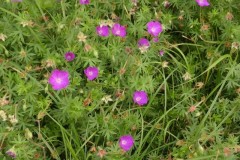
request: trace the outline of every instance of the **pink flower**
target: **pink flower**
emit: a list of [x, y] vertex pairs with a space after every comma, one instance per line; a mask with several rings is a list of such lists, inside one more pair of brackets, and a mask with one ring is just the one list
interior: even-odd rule
[[97, 26], [96, 29], [97, 34], [100, 36], [107, 37], [109, 34], [109, 30], [108, 26]]
[[134, 144], [134, 140], [132, 136], [130, 135], [123, 135], [125, 136], [121, 136], [119, 140], [119, 146], [125, 151], [127, 151], [131, 149]]
[[7, 151], [6, 150], [6, 154], [10, 156], [11, 158], [15, 159], [16, 157], [16, 150], [15, 152], [14, 147], [13, 147]]
[[148, 102], [148, 97], [146, 92], [144, 91], [135, 91], [133, 95], [133, 101], [139, 105], [141, 106], [147, 104]]
[[69, 84], [69, 73], [66, 71], [60, 70], [54, 69], [56, 70], [53, 70], [48, 81], [52, 86], [53, 89], [56, 90], [60, 90], [66, 88]]
[[139, 49], [141, 47], [147, 47], [147, 49], [150, 45], [149, 41], [145, 38], [141, 38], [140, 40], [139, 38], [138, 45]]
[[89, 4], [90, 2], [90, 0], [79, 0], [79, 3], [83, 5]]
[[87, 77], [88, 80], [93, 80], [97, 78], [99, 73], [99, 72], [97, 67], [89, 67], [85, 69], [84, 72]]
[[163, 56], [164, 55], [164, 51], [162, 50], [159, 52], [160, 56]]
[[149, 34], [151, 34], [151, 35], [156, 37], [157, 36], [161, 33], [163, 29], [162, 30], [162, 26], [160, 22], [156, 21], [150, 21], [152, 22], [148, 22], [147, 25], [147, 29]]
[[196, 0], [196, 2], [197, 2], [199, 6], [204, 7], [205, 6], [209, 6], [210, 5], [208, 1], [209, 0]]
[[126, 28], [125, 27], [120, 25], [120, 24], [117, 23], [113, 25], [112, 30], [112, 34], [116, 36], [125, 37], [126, 35]]
[[67, 61], [71, 61], [75, 59], [75, 54], [71, 52], [67, 52], [66, 54], [65, 52], [65, 58]]

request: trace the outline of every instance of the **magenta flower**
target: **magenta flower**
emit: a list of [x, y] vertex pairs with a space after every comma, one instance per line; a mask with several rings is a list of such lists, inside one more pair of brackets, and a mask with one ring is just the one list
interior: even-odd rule
[[97, 34], [100, 36], [107, 37], [109, 34], [109, 30], [108, 26], [97, 26], [96, 29]]
[[65, 58], [67, 61], [71, 61], [75, 59], [75, 54], [71, 52], [67, 52], [66, 54], [65, 52]]
[[163, 56], [164, 55], [164, 51], [162, 50], [159, 52], [160, 56]]
[[66, 88], [69, 84], [69, 73], [66, 71], [60, 70], [54, 69], [56, 70], [53, 70], [51, 74], [49, 79], [49, 83], [51, 84], [53, 89], [56, 90], [60, 90]]
[[208, 1], [209, 0], [196, 0], [196, 2], [197, 2], [199, 6], [204, 7], [205, 6], [209, 6], [210, 5]]
[[116, 36], [125, 37], [126, 35], [126, 28], [125, 27], [120, 25], [120, 24], [117, 23], [113, 25], [112, 30], [112, 34]]
[[133, 95], [133, 101], [139, 105], [141, 106], [147, 104], [148, 102], [148, 97], [146, 92], [144, 91], [135, 91]]
[[98, 77], [99, 72], [97, 67], [88, 67], [88, 68], [84, 70], [85, 75], [86, 75], [88, 80], [93, 80]]
[[79, 3], [83, 5], [89, 4], [90, 2], [90, 0], [79, 0]]
[[119, 140], [119, 146], [125, 151], [127, 151], [131, 149], [134, 144], [134, 140], [132, 136], [130, 135], [123, 135], [125, 136], [121, 136]]
[[141, 38], [140, 40], [139, 38], [138, 45], [139, 49], [141, 47], [147, 47], [147, 49], [150, 45], [149, 41], [147, 41], [149, 40], [145, 38]]
[[7, 151], [6, 150], [6, 154], [12, 158], [14, 158], [15, 160], [16, 156], [16, 151], [14, 149], [14, 147], [12, 148]]
[[161, 33], [163, 29], [161, 23], [157, 21], [150, 21], [152, 22], [148, 22], [147, 25], [147, 29], [149, 34], [151, 34], [151, 35], [156, 37], [157, 36]]

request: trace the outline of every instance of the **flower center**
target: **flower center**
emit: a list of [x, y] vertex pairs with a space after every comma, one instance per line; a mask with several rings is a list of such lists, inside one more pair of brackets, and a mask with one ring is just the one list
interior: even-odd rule
[[156, 28], [154, 26], [151, 30], [152, 32], [156, 32]]
[[125, 145], [127, 144], [127, 141], [126, 140], [122, 140], [122, 144]]
[[60, 78], [56, 78], [56, 81], [59, 85], [62, 81], [62, 79]]
[[99, 30], [99, 34], [102, 34], [104, 32], [101, 30]]
[[136, 101], [140, 101], [141, 99], [141, 97], [137, 97], [136, 100]]
[[91, 71], [88, 73], [91, 77], [93, 74], [93, 72]]
[[117, 30], [116, 33], [118, 35], [120, 35], [120, 30]]

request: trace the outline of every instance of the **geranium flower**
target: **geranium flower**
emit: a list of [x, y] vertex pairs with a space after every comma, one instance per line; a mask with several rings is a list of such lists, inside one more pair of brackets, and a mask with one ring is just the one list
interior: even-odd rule
[[163, 56], [164, 55], [164, 51], [162, 49], [159, 53], [160, 56]]
[[51, 74], [49, 79], [49, 83], [51, 84], [53, 89], [56, 90], [60, 90], [66, 88], [69, 84], [69, 73], [66, 71], [60, 70], [54, 69], [56, 70], [53, 70]]
[[205, 6], [209, 6], [210, 5], [208, 1], [209, 0], [196, 0], [196, 2], [197, 2], [199, 6], [204, 7]]
[[67, 52], [66, 54], [65, 52], [65, 58], [67, 61], [71, 61], [75, 59], [75, 54], [71, 52]]
[[119, 140], [119, 146], [125, 151], [127, 151], [131, 149], [134, 144], [134, 140], [132, 136], [130, 135], [123, 135], [125, 136], [121, 136]]
[[147, 104], [148, 102], [148, 97], [146, 92], [144, 91], [135, 91], [133, 95], [133, 101], [139, 105], [141, 106]]
[[90, 0], [79, 0], [79, 3], [83, 5], [89, 4], [90, 2]]
[[109, 34], [109, 30], [108, 26], [102, 25], [104, 26], [98, 26], [96, 27], [96, 31], [99, 36], [107, 37]]
[[10, 156], [10, 157], [15, 159], [16, 157], [16, 152], [13, 146], [12, 148], [7, 151], [6, 152], [7, 155]]
[[112, 34], [116, 36], [125, 37], [126, 35], [126, 28], [125, 27], [120, 25], [120, 24], [117, 23], [113, 25], [112, 30]]
[[87, 77], [88, 80], [93, 80], [97, 78], [99, 73], [99, 72], [97, 67], [89, 67], [85, 69], [84, 72]]
[[151, 21], [147, 23], [147, 29], [149, 34], [151, 34], [151, 35], [156, 37], [157, 36], [161, 33], [163, 29], [162, 30], [162, 26], [160, 22], [156, 21]]
[[149, 41], [147, 41], [149, 40], [145, 38], [141, 38], [140, 40], [139, 38], [138, 45], [139, 49], [141, 47], [147, 47], [147, 49], [150, 45]]

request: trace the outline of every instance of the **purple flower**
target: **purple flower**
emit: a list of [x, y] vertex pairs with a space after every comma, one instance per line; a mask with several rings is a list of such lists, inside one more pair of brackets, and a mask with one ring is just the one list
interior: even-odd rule
[[66, 54], [65, 52], [65, 58], [67, 61], [71, 61], [75, 59], [75, 54], [71, 52], [67, 52]]
[[197, 2], [199, 6], [204, 7], [205, 6], [209, 6], [210, 5], [208, 1], [209, 0], [196, 0], [196, 2]]
[[86, 75], [88, 80], [93, 80], [98, 77], [99, 72], [97, 67], [88, 67], [88, 68], [84, 70], [85, 75]]
[[163, 56], [164, 55], [164, 51], [162, 50], [159, 52], [160, 56]]
[[120, 24], [117, 23], [113, 25], [112, 30], [112, 34], [116, 36], [125, 37], [126, 35], [126, 28], [125, 27], [120, 25]]
[[55, 69], [56, 70], [53, 70], [51, 74], [49, 79], [49, 83], [51, 84], [53, 89], [56, 90], [60, 90], [66, 88], [69, 84], [69, 73], [66, 71], [59, 70]]
[[79, 0], [79, 3], [83, 5], [91, 3], [90, 2], [90, 0]]
[[158, 43], [156, 42], [160, 42], [159, 41], [158, 37], [154, 37], [152, 40], [154, 41], [152, 42]]
[[139, 49], [141, 47], [147, 47], [147, 49], [150, 45], [149, 41], [145, 38], [141, 38], [140, 40], [139, 38], [138, 45]]
[[108, 26], [103, 26], [105, 25], [101, 26], [97, 26], [96, 28], [96, 31], [99, 36], [107, 37], [109, 34], [109, 30]]
[[121, 136], [119, 140], [119, 146], [125, 151], [127, 151], [131, 149], [134, 144], [134, 140], [132, 136], [130, 135], [123, 135], [125, 136]]
[[136, 103], [141, 106], [147, 104], [148, 102], [148, 97], [145, 91], [135, 91], [133, 95], [133, 101]]
[[152, 36], [156, 36], [155, 37], [159, 35], [159, 33], [161, 33], [163, 29], [162, 28], [161, 22], [160, 24], [158, 21], [152, 21], [147, 23], [147, 27], [148, 33], [152, 35]]
[[10, 156], [10, 157], [15, 159], [16, 157], [16, 153], [14, 149], [14, 147], [12, 148], [7, 151], [6, 150], [6, 154]]

